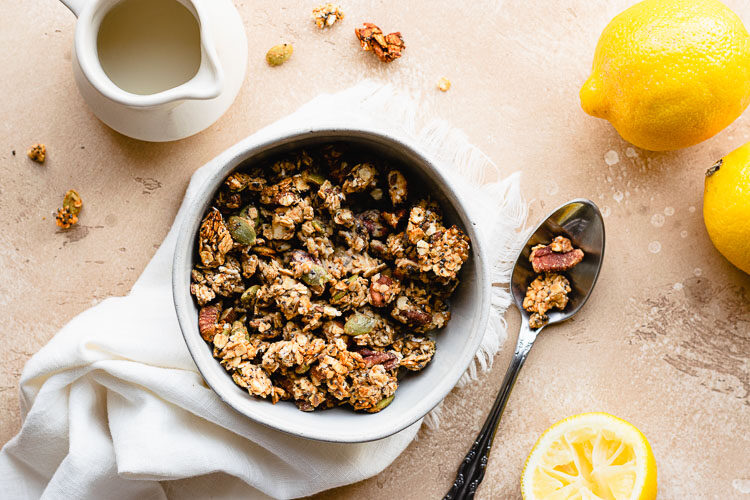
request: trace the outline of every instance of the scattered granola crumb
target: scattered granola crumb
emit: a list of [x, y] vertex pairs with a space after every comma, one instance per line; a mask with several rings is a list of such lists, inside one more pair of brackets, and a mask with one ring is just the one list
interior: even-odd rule
[[400, 32], [395, 32], [385, 35], [379, 27], [371, 23], [363, 23], [362, 28], [355, 28], [355, 33], [364, 51], [373, 51], [382, 62], [390, 62], [400, 57], [405, 49], [405, 45]]
[[40, 143], [35, 143], [37, 144], [32, 145], [27, 152], [27, 156], [34, 161], [40, 163], [44, 163], [46, 156], [46, 148], [44, 144]]
[[56, 218], [56, 224], [63, 229], [67, 229], [78, 222], [78, 214], [80, 213], [82, 206], [82, 201], [80, 195], [74, 190], [70, 190], [64, 195], [63, 207], [57, 210]]
[[273, 46], [266, 54], [266, 59], [267, 63], [271, 66], [278, 66], [286, 62], [291, 56], [293, 52], [293, 46], [290, 44], [285, 43]]
[[438, 82], [437, 86], [439, 90], [443, 92], [447, 92], [451, 87], [451, 82], [446, 77], [442, 77]]
[[327, 3], [312, 10], [312, 16], [318, 28], [323, 29], [331, 26], [339, 20], [344, 19], [344, 14], [339, 5], [331, 3]]

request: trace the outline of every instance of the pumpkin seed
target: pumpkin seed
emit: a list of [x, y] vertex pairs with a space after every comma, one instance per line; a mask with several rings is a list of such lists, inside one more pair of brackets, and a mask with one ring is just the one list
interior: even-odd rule
[[370, 333], [374, 329], [376, 322], [375, 318], [359, 313], [354, 313], [347, 321], [344, 327], [344, 330], [347, 335], [356, 336]]
[[388, 397], [381, 400], [376, 404], [374, 408], [379, 411], [383, 409], [389, 405], [393, 400], [395, 396], [396, 395], [392, 395]]
[[293, 48], [291, 44], [284, 43], [284, 44], [275, 45], [268, 51], [266, 55], [266, 59], [267, 63], [271, 66], [278, 66], [282, 64], [288, 60], [292, 56]]
[[231, 330], [231, 334], [233, 335], [237, 333], [241, 333], [245, 335], [247, 335], [248, 331], [245, 325], [244, 324], [244, 317], [239, 320], [233, 322], [232, 325]]
[[228, 221], [228, 229], [233, 240], [243, 245], [251, 245], [255, 242], [256, 234], [251, 221], [245, 218], [237, 216], [231, 216]]
[[82, 200], [79, 194], [74, 190], [70, 190], [65, 193], [63, 204], [63, 208], [73, 215], [77, 215], [80, 213], [82, 206]]
[[326, 180], [324, 176], [318, 173], [317, 173], [306, 171], [304, 175], [306, 181], [312, 182], [318, 185], [322, 185], [325, 181]]
[[312, 265], [310, 271], [302, 275], [302, 279], [307, 285], [312, 286], [321, 286], [328, 282], [330, 278], [327, 272], [322, 266], [316, 264]]
[[251, 305], [254, 301], [256, 297], [257, 293], [260, 288], [260, 285], [252, 285], [243, 292], [239, 300], [245, 305]]

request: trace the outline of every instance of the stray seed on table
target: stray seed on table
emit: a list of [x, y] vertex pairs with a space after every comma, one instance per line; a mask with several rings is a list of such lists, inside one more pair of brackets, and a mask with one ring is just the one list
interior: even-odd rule
[[266, 59], [267, 63], [271, 66], [278, 66], [286, 62], [291, 56], [293, 52], [293, 46], [290, 44], [284, 43], [272, 47], [266, 54]]
[[447, 92], [451, 87], [451, 81], [444, 77], [442, 77], [438, 82], [437, 86], [439, 90], [443, 92]]

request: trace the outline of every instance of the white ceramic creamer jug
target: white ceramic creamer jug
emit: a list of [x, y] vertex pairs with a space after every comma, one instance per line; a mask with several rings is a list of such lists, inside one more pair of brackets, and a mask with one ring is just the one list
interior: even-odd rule
[[74, 39], [73, 62], [74, 76], [81, 95], [98, 118], [115, 130], [125, 135], [147, 141], [172, 141], [192, 135], [213, 124], [232, 104], [244, 80], [247, 63], [247, 40], [242, 21], [231, 0], [61, 0], [78, 18]]

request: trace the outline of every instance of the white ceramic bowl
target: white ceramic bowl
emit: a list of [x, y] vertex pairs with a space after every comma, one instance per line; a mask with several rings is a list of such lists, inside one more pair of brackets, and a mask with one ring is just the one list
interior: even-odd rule
[[[196, 364], [208, 385], [230, 406], [247, 417], [275, 429], [305, 438], [335, 442], [361, 442], [381, 439], [404, 429], [424, 416], [448, 394], [468, 367], [478, 349], [486, 326], [490, 305], [490, 283], [487, 264], [475, 227], [455, 193], [429, 159], [414, 146], [383, 134], [361, 129], [310, 129], [258, 144], [252, 145], [232, 157], [201, 187], [199, 200], [188, 208], [187, 217], [179, 235], [173, 265], [173, 292], [176, 311], [185, 341]], [[250, 395], [234, 383], [230, 376], [212, 355], [211, 348], [200, 336], [197, 326], [198, 310], [189, 292], [190, 272], [197, 257], [196, 238], [202, 218], [226, 176], [242, 165], [257, 162], [279, 153], [332, 141], [345, 141], [369, 148], [377, 154], [389, 158], [414, 177], [423, 180], [424, 190], [440, 203], [447, 221], [463, 228], [471, 240], [471, 256], [461, 270], [461, 283], [451, 299], [451, 318], [446, 327], [436, 333], [437, 346], [435, 355], [426, 368], [401, 380], [393, 402], [382, 411], [372, 414], [355, 412], [348, 408], [342, 407], [312, 412], [301, 412], [293, 403], [283, 401], [275, 404]]]

